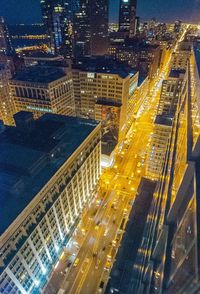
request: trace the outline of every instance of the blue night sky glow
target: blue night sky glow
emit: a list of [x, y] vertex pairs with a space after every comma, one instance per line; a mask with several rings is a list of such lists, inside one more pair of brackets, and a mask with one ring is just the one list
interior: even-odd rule
[[[173, 21], [179, 19], [190, 22], [200, 22], [200, 0], [138, 0], [138, 7], [137, 14], [140, 16], [142, 20], [146, 20], [152, 17], [156, 17], [159, 21]], [[39, 0], [0, 0], [0, 15], [4, 16], [9, 23], [28, 23], [41, 22], [41, 16]], [[119, 0], [110, 0], [110, 22], [116, 22], [118, 18]]]

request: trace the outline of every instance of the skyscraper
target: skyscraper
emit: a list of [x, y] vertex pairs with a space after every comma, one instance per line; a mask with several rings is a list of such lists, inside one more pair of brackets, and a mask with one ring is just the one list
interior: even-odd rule
[[122, 31], [127, 32], [127, 35], [131, 38], [135, 35], [136, 31], [136, 14], [137, 0], [120, 0], [119, 19], [119, 30]]
[[11, 40], [8, 29], [6, 25], [5, 21], [3, 17], [0, 17], [0, 53], [8, 54], [9, 55], [13, 53], [14, 51], [13, 46], [12, 48]]
[[108, 43], [108, 0], [94, 0], [96, 1], [91, 1], [90, 5], [91, 13], [91, 20], [90, 18], [91, 24], [91, 54], [94, 55], [103, 55], [107, 53]]
[[107, 52], [108, 44], [108, 0], [81, 0], [78, 12], [75, 14], [74, 27], [74, 56], [78, 57], [86, 55], [103, 55]]
[[13, 114], [15, 113], [15, 109], [14, 105], [13, 100], [10, 94], [9, 84], [9, 80], [12, 76], [10, 69], [8, 64], [6, 64], [0, 63], [0, 120], [2, 120], [3, 121], [5, 125], [14, 125]]
[[90, 54], [90, 50], [91, 30], [91, 25], [89, 20], [90, 18], [90, 14], [89, 1], [87, 0], [80, 0], [80, 4], [79, 9], [75, 14], [74, 19], [74, 42], [73, 53], [76, 58]]
[[73, 15], [78, 6], [78, 1], [66, 0], [40, 0], [44, 24], [49, 38], [49, 45], [53, 53], [61, 53], [67, 57], [71, 57], [72, 51], [72, 25]]

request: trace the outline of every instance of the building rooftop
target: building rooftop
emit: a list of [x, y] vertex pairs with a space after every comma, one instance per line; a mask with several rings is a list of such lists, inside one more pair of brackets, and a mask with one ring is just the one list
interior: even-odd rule
[[155, 119], [155, 124], [163, 125], [168, 126], [172, 126], [172, 119], [174, 119], [170, 116], [164, 115], [157, 115]]
[[138, 85], [138, 87], [140, 87], [146, 79], [147, 77], [147, 75], [145, 75], [140, 72], [139, 71]]
[[143, 40], [142, 40], [135, 38], [131, 39], [127, 38], [128, 39], [122, 40], [120, 43], [117, 38], [117, 41], [119, 42], [115, 42], [111, 43], [111, 48], [112, 46], [112, 45], [116, 47], [122, 51], [140, 52], [141, 51], [150, 51], [155, 50], [159, 48], [159, 44], [151, 44]]
[[50, 60], [62, 60], [63, 58], [62, 56], [51, 54], [53, 53], [48, 53], [40, 51], [41, 52], [35, 51], [37, 52], [32, 51], [34, 52], [30, 52], [26, 54], [24, 54], [26, 55], [22, 57], [25, 59], [43, 59], [47, 60], [45, 59]]
[[93, 56], [91, 57], [85, 57], [80, 59], [75, 63], [72, 66], [73, 69], [78, 69], [84, 71], [98, 73], [112, 74], [116, 74], [120, 76], [121, 78], [125, 78], [132, 74], [132, 75], [136, 73], [138, 71], [136, 71], [129, 66], [126, 65], [122, 63], [116, 61], [109, 57], [97, 56]]
[[95, 104], [107, 106], [121, 107], [122, 105], [122, 103], [118, 102], [115, 101], [117, 100], [105, 98], [101, 97], [103, 98], [98, 98]]
[[33, 67], [28, 67], [16, 73], [17, 74], [13, 77], [12, 81], [21, 81], [35, 83], [50, 83], [63, 77], [66, 75], [63, 69], [54, 67], [50, 67], [31, 66]]
[[5, 129], [0, 135], [0, 225], [0, 233], [1, 235], [23, 210], [35, 196], [74, 152], [80, 145], [96, 127], [98, 123], [92, 120], [88, 120], [52, 114], [46, 114], [34, 121], [30, 116], [30, 113], [22, 112], [15, 118], [17, 127], [5, 127]]
[[186, 71], [183, 69], [172, 69], [169, 74], [169, 78], [179, 78], [184, 77]]

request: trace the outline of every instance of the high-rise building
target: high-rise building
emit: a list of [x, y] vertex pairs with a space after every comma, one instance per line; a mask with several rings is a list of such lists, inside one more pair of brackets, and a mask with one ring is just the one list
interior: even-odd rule
[[15, 52], [14, 51], [14, 50], [11, 43], [11, 39], [7, 26], [3, 17], [0, 17], [0, 53], [5, 53], [3, 54], [9, 55]]
[[171, 70], [169, 75], [167, 79], [163, 81], [162, 86], [160, 98], [158, 108], [158, 114], [161, 115], [165, 115], [174, 116], [176, 111], [177, 105], [181, 91], [186, 73], [184, 69], [180, 69], [182, 70]]
[[187, 67], [188, 62], [191, 56], [191, 44], [187, 42], [181, 42], [178, 47], [176, 53], [175, 51], [172, 55], [172, 68], [175, 69], [186, 69]]
[[199, 110], [200, 68], [200, 60], [199, 47], [192, 50], [188, 50], [189, 57], [186, 71], [188, 78], [186, 89], [179, 97], [177, 108], [173, 123], [171, 141], [166, 151], [166, 158], [159, 179], [147, 220], [142, 242], [134, 268], [134, 274], [131, 279], [134, 281], [133, 293], [138, 293], [199, 293], [200, 289], [199, 235], [200, 233], [199, 204], [200, 194], [199, 186], [200, 158], [200, 114]]
[[16, 127], [6, 128], [0, 135], [0, 153], [1, 203], [0, 240], [0, 293], [20, 293], [40, 293], [47, 282], [50, 275], [79, 221], [84, 208], [90, 204], [94, 195], [94, 191], [101, 172], [100, 162], [101, 146], [101, 125], [94, 121], [56, 115], [47, 114], [34, 121], [31, 113], [21, 112], [15, 115]]
[[15, 105], [16, 111], [21, 111], [23, 110], [33, 112], [35, 117], [38, 117], [45, 113], [53, 113], [72, 116], [75, 115], [75, 109], [73, 88], [73, 84], [71, 71], [67, 71], [62, 68], [50, 66], [33, 66], [17, 73], [10, 82], [10, 88], [13, 99]]
[[136, 16], [137, 0], [120, 0], [119, 17], [119, 30], [127, 33], [127, 36], [131, 38], [135, 36], [136, 32]]
[[52, 53], [60, 53], [69, 58], [72, 56], [72, 37], [73, 33], [72, 29], [73, 19], [73, 15], [78, 7], [78, 2], [70, 0], [40, 0], [43, 19], [43, 21], [46, 29], [49, 40], [49, 45]]
[[14, 125], [14, 121], [13, 116], [15, 112], [15, 109], [13, 100], [10, 92], [9, 83], [9, 79], [11, 79], [12, 75], [9, 66], [5, 63], [6, 64], [1, 64], [0, 62], [0, 120], [2, 120], [3, 121], [5, 125]]
[[148, 74], [150, 78], [156, 77], [160, 63], [161, 50], [159, 45], [155, 45], [147, 44], [137, 40], [123, 40], [121, 41], [117, 36], [117, 39], [113, 40], [109, 46], [108, 50], [108, 54], [113, 58], [119, 61], [127, 63], [130, 66], [137, 69], [144, 74]]
[[75, 94], [76, 114], [79, 116], [91, 118], [102, 121], [103, 135], [102, 139], [103, 147], [103, 153], [110, 153], [114, 148], [118, 140], [124, 133], [126, 129], [126, 125], [130, 116], [128, 112], [132, 108], [128, 106], [132, 102], [132, 98], [137, 87], [138, 81], [138, 72], [132, 70], [128, 67], [119, 64], [108, 58], [100, 57], [92, 57], [81, 59], [72, 67], [73, 74], [74, 96]]
[[91, 27], [89, 19], [90, 15], [90, 10], [89, 1], [83, 0], [81, 0], [80, 3], [79, 10], [75, 13], [74, 20], [74, 38], [73, 51], [73, 55], [77, 58], [88, 55], [90, 55], [91, 51], [90, 49], [91, 31]]
[[170, 141], [172, 129], [173, 118], [168, 116], [157, 115], [154, 124], [153, 134], [151, 138], [151, 144], [149, 152], [148, 157], [146, 172], [147, 177], [153, 180], [157, 180], [160, 177], [166, 157], [166, 152], [170, 143]]
[[90, 4], [91, 14], [90, 19], [91, 17], [91, 55], [104, 55], [107, 53], [108, 45], [108, 26], [109, 18], [108, 20], [109, 15], [108, 8], [109, 4], [109, 0], [91, 0]]
[[146, 173], [148, 177], [155, 180], [159, 179], [161, 173], [166, 159], [166, 154], [169, 145], [171, 141], [172, 132], [173, 128], [173, 121], [174, 121], [177, 109], [177, 106], [181, 96], [187, 95], [187, 75], [186, 71], [182, 69], [183, 70], [171, 70], [168, 79], [163, 81], [158, 108], [158, 114], [155, 119], [154, 124], [153, 134], [151, 140], [151, 144], [148, 157]]
[[81, 0], [80, 3], [79, 9], [75, 15], [74, 24], [74, 56], [79, 57], [87, 55], [103, 55], [107, 53], [108, 43], [108, 0]]

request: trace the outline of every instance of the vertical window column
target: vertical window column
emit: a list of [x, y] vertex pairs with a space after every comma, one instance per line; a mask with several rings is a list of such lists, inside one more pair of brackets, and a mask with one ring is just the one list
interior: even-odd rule
[[37, 230], [41, 240], [44, 247], [49, 260], [50, 260], [51, 263], [52, 261], [52, 257], [51, 259], [50, 253], [47, 246], [40, 227], [38, 224], [37, 229]]
[[77, 207], [75, 196], [73, 184], [73, 179], [71, 182], [72, 191], [72, 195], [74, 204], [75, 212], [76, 216], [78, 216], [78, 212]]
[[55, 249], [57, 250], [57, 246], [53, 233], [50, 223], [49, 219], [47, 214], [46, 213], [45, 217], [48, 228], [53, 241]]
[[[86, 194], [84, 182], [83, 168], [81, 166], [81, 182], [83, 194], [83, 200], [85, 204], [86, 201]], [[85, 180], [87, 181], [86, 177]]]
[[12, 272], [8, 267], [5, 269], [6, 274], [10, 277], [10, 278], [16, 286], [21, 292], [23, 294], [27, 294], [27, 293], [23, 287]]
[[59, 199], [61, 207], [63, 217], [65, 225], [66, 231], [68, 234], [69, 230], [69, 229], [65, 214], [64, 208], [63, 204], [62, 199], [60, 196]]
[[42, 272], [44, 272], [44, 267], [39, 255], [31, 239], [29, 238], [27, 241], [33, 252], [41, 268]]
[[69, 197], [70, 197], [67, 189], [67, 187], [65, 191], [66, 195], [68, 204], [69, 210], [70, 215], [71, 223], [74, 223], [73, 218], [72, 211], [69, 199]]
[[26, 261], [23, 256], [19, 251], [18, 254], [17, 254], [21, 262], [26, 270], [33, 281], [36, 279], [36, 278], [33, 273]]
[[63, 234], [61, 230], [58, 218], [55, 206], [53, 204], [53, 208], [52, 206], [54, 214], [56, 222], [58, 229], [59, 234], [62, 241], [64, 239]]

